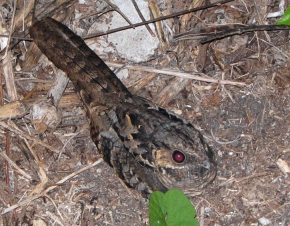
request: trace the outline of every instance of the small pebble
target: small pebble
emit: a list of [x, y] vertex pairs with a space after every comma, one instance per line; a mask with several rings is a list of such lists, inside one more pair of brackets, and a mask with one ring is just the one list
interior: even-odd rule
[[267, 226], [265, 225], [270, 225], [271, 223], [272, 222], [268, 219], [264, 217], [262, 217], [258, 220], [260, 224], [264, 226], [264, 225]]

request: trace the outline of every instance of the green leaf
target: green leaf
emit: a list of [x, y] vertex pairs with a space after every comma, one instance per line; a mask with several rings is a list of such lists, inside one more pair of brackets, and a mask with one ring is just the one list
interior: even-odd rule
[[290, 8], [289, 6], [280, 20], [275, 23], [278, 25], [290, 25]]
[[158, 191], [154, 191], [150, 196], [149, 205], [149, 221], [151, 226], [167, 226], [165, 219], [166, 215], [166, 210], [164, 204], [164, 196], [165, 196], [162, 192]]
[[198, 226], [198, 222], [195, 218], [196, 216], [196, 212], [194, 207], [190, 201], [180, 190], [176, 189], [171, 189], [173, 190], [170, 190], [165, 194], [164, 201], [166, 207], [167, 213], [167, 217], [166, 221], [168, 226]]
[[161, 191], [156, 191], [151, 194], [149, 204], [149, 220], [151, 226], [198, 226], [198, 222], [195, 218], [196, 216], [196, 212], [194, 207], [191, 203], [189, 199], [183, 194], [183, 192], [177, 189], [172, 189], [167, 191], [165, 195]]

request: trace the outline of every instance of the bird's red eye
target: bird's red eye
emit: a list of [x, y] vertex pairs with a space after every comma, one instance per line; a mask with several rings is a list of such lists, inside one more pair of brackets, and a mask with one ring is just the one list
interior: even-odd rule
[[172, 156], [173, 160], [177, 163], [182, 163], [184, 162], [186, 157], [185, 157], [184, 153], [180, 152], [182, 151], [175, 150], [172, 154]]

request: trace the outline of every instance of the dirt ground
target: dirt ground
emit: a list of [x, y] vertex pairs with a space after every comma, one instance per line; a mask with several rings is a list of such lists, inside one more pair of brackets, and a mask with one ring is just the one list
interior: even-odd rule
[[[290, 225], [290, 147], [290, 114], [289, 31], [262, 31], [233, 35], [201, 45], [200, 40], [217, 34], [217, 28], [227, 31], [240, 25], [256, 25], [275, 24], [279, 17], [268, 17], [279, 10], [280, 2], [271, 0], [236, 0], [226, 4], [169, 19], [151, 26], [153, 36], [145, 26], [140, 27], [147, 37], [136, 36], [137, 44], [147, 50], [152, 47], [145, 59], [136, 48], [137, 55], [122, 51], [131, 45], [125, 42], [127, 33], [116, 33], [122, 41], [114, 43], [115, 36], [109, 35], [88, 39], [87, 43], [107, 62], [131, 65], [130, 69], [115, 70], [117, 74], [131, 92], [149, 99], [191, 122], [203, 134], [215, 153], [218, 169], [217, 177], [199, 196], [190, 198], [197, 210], [199, 226], [236, 225]], [[0, 225], [148, 225], [148, 201], [142, 198], [138, 192], [126, 189], [107, 164], [101, 161], [96, 148], [90, 139], [88, 121], [81, 103], [70, 82], [59, 104], [61, 123], [55, 128], [42, 131], [41, 120], [33, 123], [29, 112], [21, 117], [1, 119], [0, 124], [0, 184]], [[56, 72], [55, 67], [29, 42], [20, 42], [14, 39], [10, 43], [12, 71], [8, 73], [15, 86], [7, 84], [6, 65], [3, 60], [1, 99], [3, 105], [19, 99], [34, 100], [46, 96]], [[100, 31], [106, 26], [114, 28], [114, 15], [119, 13], [112, 10], [106, 1], [38, 1], [34, 13], [37, 17], [52, 16], [66, 24], [81, 36]], [[22, 1], [17, 2], [15, 15], [12, 1], [2, 1], [2, 31], [14, 31], [13, 36], [27, 37], [33, 14], [33, 1], [28, 1], [25, 8]], [[171, 0], [141, 1], [135, 1], [149, 12], [147, 20], [191, 8], [210, 4], [210, 1]], [[138, 66], [163, 70], [163, 74], [146, 71]], [[133, 1], [124, 0], [125, 8], [131, 6]], [[145, 45], [148, 38], [154, 38], [149, 47]], [[189, 78], [188, 73], [203, 79]], [[141, 22], [137, 15], [133, 23]], [[175, 76], [167, 73], [179, 71]], [[14, 29], [10, 30], [13, 17]], [[117, 0], [110, 2], [119, 6]], [[123, 21], [123, 26], [129, 25]], [[128, 33], [133, 34], [133, 29]]]

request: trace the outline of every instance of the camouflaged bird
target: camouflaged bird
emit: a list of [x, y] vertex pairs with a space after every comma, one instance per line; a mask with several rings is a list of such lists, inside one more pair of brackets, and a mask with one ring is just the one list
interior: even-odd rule
[[64, 71], [73, 83], [83, 102], [87, 111], [88, 118], [90, 119], [91, 137], [103, 158], [114, 170], [117, 176], [122, 179], [127, 186], [138, 190], [146, 197], [155, 190], [164, 192], [172, 188], [180, 189], [187, 195], [192, 196], [200, 194], [203, 188], [215, 178], [216, 172], [216, 165], [213, 152], [204, 141], [200, 132], [195, 129], [193, 125], [171, 114], [147, 100], [138, 96], [131, 94], [118, 78], [100, 58], [86, 45], [84, 41], [67, 27], [54, 19], [44, 18], [33, 25], [30, 29], [30, 34], [41, 51], [59, 68]]

